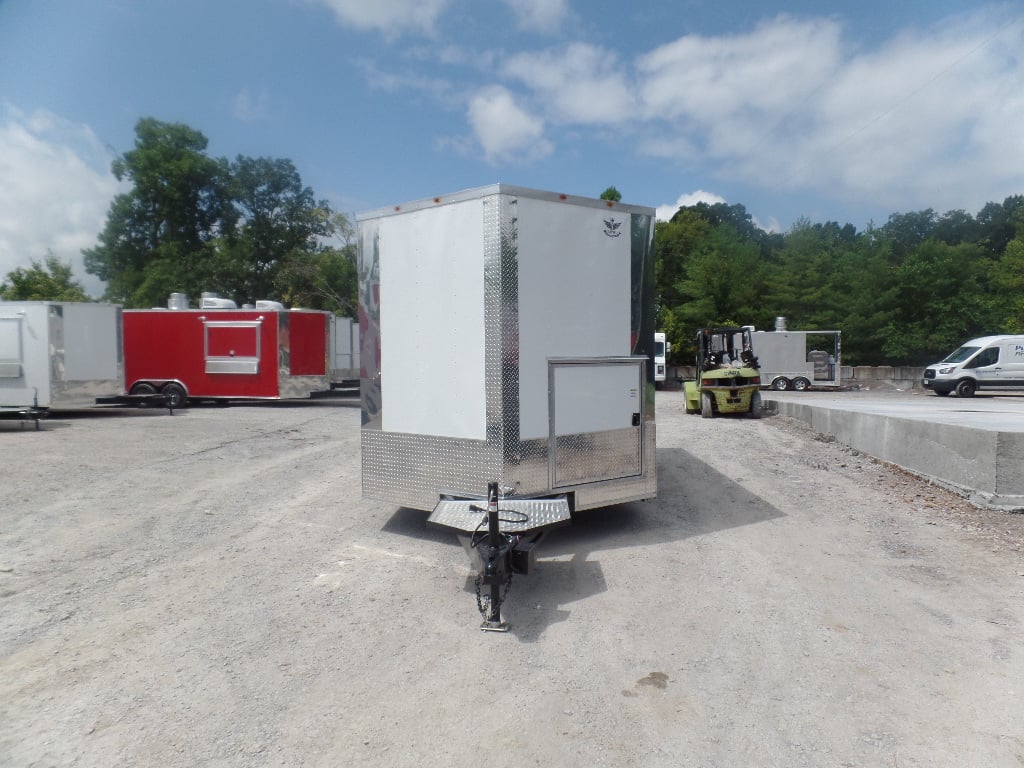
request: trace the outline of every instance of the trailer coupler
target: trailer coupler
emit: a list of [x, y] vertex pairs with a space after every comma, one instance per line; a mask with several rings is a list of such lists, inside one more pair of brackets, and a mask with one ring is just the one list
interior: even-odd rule
[[506, 633], [511, 625], [501, 619], [501, 608], [511, 586], [513, 574], [527, 574], [536, 567], [536, 548], [550, 527], [570, 521], [570, 508], [565, 496], [539, 499], [509, 498], [500, 499], [498, 482], [490, 482], [484, 507], [479, 500], [446, 498], [440, 501], [428, 519], [431, 524], [455, 531], [469, 557], [476, 574], [474, 582], [478, 609], [484, 619], [480, 630]]

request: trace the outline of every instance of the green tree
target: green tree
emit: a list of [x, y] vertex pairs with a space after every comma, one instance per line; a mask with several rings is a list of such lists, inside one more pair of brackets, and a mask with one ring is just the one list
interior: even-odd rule
[[194, 294], [209, 288], [207, 280], [215, 273], [216, 240], [233, 232], [236, 215], [229, 198], [229, 169], [226, 162], [206, 156], [207, 137], [186, 125], [145, 118], [137, 122], [135, 147], [113, 162], [112, 170], [117, 180], [131, 182], [132, 190], [115, 196], [97, 246], [83, 251], [87, 271], [107, 282], [106, 298], [132, 306], [161, 305], [173, 289]]
[[303, 185], [299, 174], [290, 160], [238, 156], [231, 166], [230, 193], [237, 223], [232, 234], [220, 240], [219, 281], [231, 283], [231, 294], [240, 300], [251, 302], [260, 299], [276, 297], [288, 285], [282, 285], [279, 276], [286, 262], [317, 255], [321, 248], [321, 239], [332, 233], [330, 205], [325, 201], [316, 201], [312, 189]]
[[285, 261], [277, 277], [282, 297], [289, 305], [333, 311], [344, 316], [356, 317], [358, 310], [358, 279], [356, 257], [355, 230], [348, 217], [341, 213], [335, 213], [329, 219], [329, 231], [341, 247], [323, 247], [315, 252], [295, 251]]
[[1019, 236], [1010, 241], [1006, 246], [1003, 257], [994, 269], [993, 282], [1001, 299], [1002, 329], [1009, 333], [1024, 333], [1024, 236]]
[[70, 264], [60, 261], [54, 253], [48, 252], [42, 263], [33, 259], [29, 268], [18, 268], [8, 273], [5, 279], [0, 285], [0, 299], [11, 301], [72, 301], [85, 302], [91, 300], [82, 285], [73, 278]]
[[930, 238], [911, 252], [892, 275], [900, 301], [886, 332], [882, 350], [888, 362], [905, 365], [922, 365], [940, 358], [968, 338], [989, 333], [999, 325], [998, 303], [993, 300], [989, 283], [990, 265], [980, 245], [971, 243], [951, 246]]

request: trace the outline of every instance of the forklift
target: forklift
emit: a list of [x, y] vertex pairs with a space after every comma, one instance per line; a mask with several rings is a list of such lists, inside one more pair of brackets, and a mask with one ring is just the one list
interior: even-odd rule
[[758, 419], [763, 413], [760, 393], [761, 379], [758, 360], [754, 354], [750, 327], [729, 327], [703, 328], [697, 332], [695, 340], [696, 358], [696, 380], [684, 382], [685, 408], [688, 414], [700, 413], [703, 418], [711, 418], [720, 414], [744, 414]]

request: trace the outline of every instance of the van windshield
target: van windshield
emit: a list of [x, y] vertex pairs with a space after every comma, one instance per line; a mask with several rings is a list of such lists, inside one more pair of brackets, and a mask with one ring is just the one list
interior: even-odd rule
[[964, 346], [959, 348], [942, 360], [943, 363], [957, 363], [962, 362], [978, 351], [979, 347], [969, 346]]

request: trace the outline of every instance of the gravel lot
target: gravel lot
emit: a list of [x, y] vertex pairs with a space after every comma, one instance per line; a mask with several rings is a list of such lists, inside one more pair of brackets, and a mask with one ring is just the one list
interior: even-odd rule
[[658, 394], [659, 499], [590, 512], [542, 543], [537, 573], [515, 579], [504, 611], [513, 628], [507, 635], [480, 632], [468, 559], [452, 536], [425, 528], [425, 514], [359, 498], [358, 407], [345, 400], [163, 411], [113, 411], [53, 417], [40, 431], [0, 421], [3, 502], [0, 522], [0, 766], [533, 766], [1024, 766], [1024, 516], [976, 509], [952, 494], [851, 451], [787, 418], [705, 420], [684, 414], [679, 391]]

